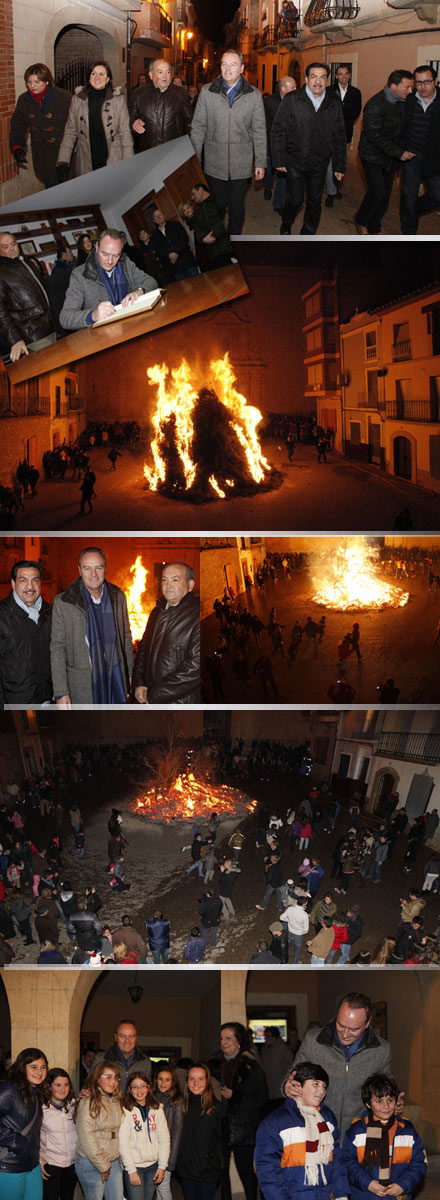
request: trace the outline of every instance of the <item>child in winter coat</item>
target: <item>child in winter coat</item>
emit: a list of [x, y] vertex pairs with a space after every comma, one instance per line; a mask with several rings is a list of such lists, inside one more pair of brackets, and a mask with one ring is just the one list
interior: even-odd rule
[[334, 1113], [323, 1104], [329, 1080], [327, 1072], [317, 1064], [305, 1061], [295, 1067], [295, 1082], [301, 1085], [301, 1093], [297, 1100], [287, 1099], [260, 1124], [257, 1133], [255, 1153], [255, 1162], [259, 1186], [266, 1200], [279, 1200], [280, 1195], [286, 1200], [330, 1200], [345, 1200], [349, 1193], [347, 1175], [342, 1163], [342, 1152], [340, 1148], [340, 1134]]
[[361, 1117], [353, 1122], [345, 1135], [343, 1143], [343, 1162], [348, 1175], [351, 1200], [364, 1200], [372, 1195], [400, 1197], [404, 1200], [410, 1200], [414, 1189], [422, 1182], [427, 1170], [426, 1154], [421, 1138], [410, 1121], [396, 1115], [396, 1107], [399, 1094], [399, 1089], [394, 1079], [384, 1074], [373, 1074], [366, 1080], [361, 1093], [366, 1110]]
[[128, 1081], [124, 1099], [124, 1114], [119, 1133], [119, 1141], [120, 1155], [124, 1170], [124, 1186], [128, 1200], [152, 1200], [156, 1185], [162, 1183], [170, 1155], [170, 1138], [168, 1126], [163, 1108], [155, 1098], [147, 1075], [142, 1071], [133, 1075]]

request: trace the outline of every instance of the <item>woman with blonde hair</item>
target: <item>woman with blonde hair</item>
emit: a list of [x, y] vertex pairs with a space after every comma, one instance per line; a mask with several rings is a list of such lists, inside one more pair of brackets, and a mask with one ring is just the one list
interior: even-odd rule
[[86, 1095], [79, 1099], [75, 1114], [78, 1136], [78, 1144], [75, 1160], [75, 1170], [86, 1200], [123, 1200], [123, 1185], [122, 1170], [119, 1160], [119, 1131], [123, 1116], [123, 1100], [120, 1088], [121, 1069], [118, 1064], [104, 1059], [95, 1065], [85, 1081]]
[[221, 1169], [220, 1124], [220, 1105], [214, 1096], [210, 1071], [206, 1063], [198, 1062], [189, 1067], [184, 1091], [183, 1108], [184, 1119], [176, 1166], [176, 1171], [180, 1179], [186, 1200], [214, 1200], [215, 1192], [220, 1179]]

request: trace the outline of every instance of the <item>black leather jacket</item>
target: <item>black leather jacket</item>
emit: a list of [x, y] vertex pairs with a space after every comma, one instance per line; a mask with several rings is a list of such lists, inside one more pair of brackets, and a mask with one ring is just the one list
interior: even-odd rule
[[68, 933], [75, 935], [78, 944], [81, 949], [94, 950], [97, 939], [102, 934], [102, 926], [95, 914], [89, 910], [78, 911], [70, 915], [68, 919], [67, 926]]
[[39, 1163], [40, 1130], [42, 1119], [42, 1109], [40, 1099], [35, 1091], [33, 1102], [25, 1105], [19, 1091], [11, 1081], [0, 1082], [0, 1172], [14, 1174], [32, 1171]]
[[171, 83], [163, 93], [151, 83], [149, 84], [133, 93], [130, 108], [131, 127], [138, 118], [145, 123], [145, 132], [139, 136], [139, 143], [141, 151], [190, 133], [193, 114], [190, 100], [185, 89], [176, 87]]
[[167, 608], [165, 600], [161, 597], [149, 617], [133, 668], [132, 687], [134, 692], [138, 686], [148, 686], [148, 703], [170, 703], [189, 704], [200, 702], [200, 600], [190, 591], [183, 596], [178, 605]]
[[246, 1145], [251, 1146], [255, 1144], [256, 1132], [261, 1119], [261, 1111], [268, 1099], [268, 1092], [266, 1080], [262, 1066], [249, 1054], [245, 1052], [237, 1056], [237, 1066], [234, 1072], [232, 1081], [229, 1085], [232, 1090], [232, 1096], [226, 1103], [222, 1102], [222, 1117], [225, 1122], [224, 1132], [229, 1145], [234, 1146]]
[[0, 261], [0, 333], [3, 340], [10, 346], [23, 339], [26, 344], [39, 340], [54, 331], [54, 326], [48, 300], [43, 283], [38, 281], [38, 276], [31, 262], [19, 258], [11, 259], [1, 256]]
[[0, 602], [0, 705], [11, 703], [39, 704], [52, 699], [50, 656], [51, 605], [43, 600], [37, 624], [17, 605], [12, 589], [8, 596]]

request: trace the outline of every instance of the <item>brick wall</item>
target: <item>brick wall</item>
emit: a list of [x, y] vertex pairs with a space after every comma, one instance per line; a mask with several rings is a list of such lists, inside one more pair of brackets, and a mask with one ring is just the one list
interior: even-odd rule
[[13, 5], [11, 0], [0, 0], [0, 42], [2, 53], [2, 69], [0, 75], [0, 185], [4, 184], [18, 175], [18, 170], [9, 150], [9, 131], [10, 119], [15, 106], [14, 71]]
[[91, 32], [75, 26], [63, 33], [56, 45], [55, 58], [55, 72], [57, 77], [73, 60], [82, 59], [94, 61], [104, 54], [101, 40]]

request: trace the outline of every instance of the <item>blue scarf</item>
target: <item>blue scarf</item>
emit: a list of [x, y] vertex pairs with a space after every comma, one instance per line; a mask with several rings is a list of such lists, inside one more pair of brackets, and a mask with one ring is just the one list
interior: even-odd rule
[[119, 260], [113, 271], [109, 274], [103, 269], [96, 257], [96, 262], [98, 271], [98, 275], [105, 286], [112, 304], [116, 306], [128, 293], [128, 286], [126, 277], [121, 263]]
[[104, 581], [100, 604], [96, 605], [87, 589], [82, 583], [81, 588], [86, 610], [86, 628], [85, 635], [91, 660], [93, 699], [93, 704], [126, 704], [127, 700], [120, 662], [118, 658], [117, 635], [115, 618], [108, 588]]

